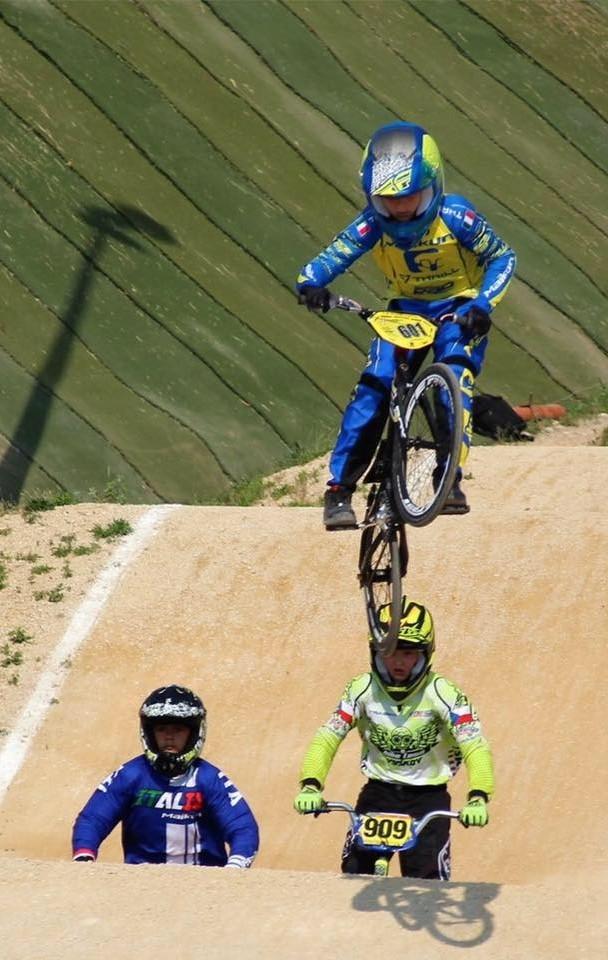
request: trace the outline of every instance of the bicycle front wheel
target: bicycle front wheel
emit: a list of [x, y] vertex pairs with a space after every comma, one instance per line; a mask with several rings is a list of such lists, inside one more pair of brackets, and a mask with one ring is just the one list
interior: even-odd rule
[[[363, 591], [368, 623], [373, 644], [381, 655], [390, 655], [395, 651], [401, 614], [402, 586], [402, 578], [406, 573], [408, 556], [404, 527], [400, 524], [377, 524], [366, 527], [362, 532], [359, 562], [359, 579]], [[388, 606], [390, 617], [388, 624], [380, 621], [380, 609]]]
[[399, 422], [395, 423], [392, 457], [392, 476], [395, 503], [402, 520], [415, 526], [426, 526], [440, 513], [455, 481], [463, 438], [463, 410], [460, 389], [454, 373], [446, 364], [432, 364], [417, 376], [410, 389], [401, 396], [397, 390]]

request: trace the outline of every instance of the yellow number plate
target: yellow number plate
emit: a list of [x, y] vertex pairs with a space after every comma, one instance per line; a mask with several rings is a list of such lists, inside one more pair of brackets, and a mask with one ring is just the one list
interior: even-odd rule
[[406, 349], [419, 349], [432, 344], [435, 338], [437, 327], [433, 322], [417, 314], [408, 314], [391, 311], [377, 311], [367, 320], [374, 330], [381, 338], [399, 347]]
[[358, 832], [361, 844], [365, 846], [376, 846], [381, 845], [389, 847], [401, 847], [412, 838], [412, 830], [413, 818], [407, 815], [387, 813], [369, 813], [361, 816]]

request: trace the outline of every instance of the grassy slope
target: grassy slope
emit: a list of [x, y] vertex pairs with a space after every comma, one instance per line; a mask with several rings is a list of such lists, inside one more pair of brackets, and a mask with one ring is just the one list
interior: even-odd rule
[[[40, 0], [27, 4], [6, 0], [1, 9], [0, 184], [4, 229], [0, 238], [0, 300], [6, 320], [0, 327], [3, 407], [0, 417], [0, 451], [10, 437], [15, 445], [3, 458], [2, 490], [67, 487], [81, 492], [120, 475], [130, 499], [206, 500], [225, 493], [233, 482], [273, 469], [300, 451], [327, 448], [366, 349], [366, 329], [341, 314], [322, 320], [296, 309], [291, 288], [298, 268], [353, 216], [360, 202], [356, 173], [361, 148], [374, 126], [400, 115], [428, 124], [443, 147], [449, 188], [470, 196], [519, 252], [519, 276], [500, 311], [482, 384], [515, 400], [564, 398], [608, 379], [605, 263], [608, 187], [605, 165], [606, 99], [596, 71], [602, 66], [597, 42], [608, 22], [597, 6], [558, 4], [554, 19], [536, 2], [523, 3], [515, 24], [507, 7], [482, 0], [391, 3], [369, 0], [309, 4], [298, 0], [179, 0]], [[335, 286], [369, 303], [379, 302], [384, 287], [372, 264], [364, 261]], [[563, 56], [564, 36], [574, 29], [580, 54], [575, 64]]]

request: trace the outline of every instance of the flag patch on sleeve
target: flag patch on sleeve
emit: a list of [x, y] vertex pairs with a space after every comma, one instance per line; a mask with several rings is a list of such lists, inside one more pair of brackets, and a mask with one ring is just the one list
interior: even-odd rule
[[356, 225], [356, 230], [359, 236], [362, 237], [366, 236], [371, 230], [371, 225], [366, 221], [361, 222]]
[[466, 227], [471, 227], [475, 220], [475, 212], [471, 210], [466, 210], [463, 217], [463, 222]]
[[351, 705], [342, 700], [338, 707], [337, 712], [339, 717], [346, 723], [351, 724], [353, 720], [354, 714], [353, 710]]
[[451, 714], [450, 713], [452, 723], [456, 726], [461, 724], [472, 723], [474, 719], [470, 706], [466, 705], [465, 706], [455, 707]]

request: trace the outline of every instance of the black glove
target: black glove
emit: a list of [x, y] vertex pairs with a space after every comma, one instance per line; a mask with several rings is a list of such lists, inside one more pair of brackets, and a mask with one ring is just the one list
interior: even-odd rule
[[462, 313], [456, 310], [456, 315], [458, 319], [458, 323], [467, 334], [472, 337], [478, 337], [486, 335], [489, 331], [491, 326], [491, 321], [490, 314], [485, 310], [477, 306], [473, 305], [466, 309], [462, 308]]
[[331, 308], [331, 293], [329, 289], [325, 287], [320, 287], [306, 286], [298, 293], [298, 303], [306, 306], [309, 311], [326, 313]]

